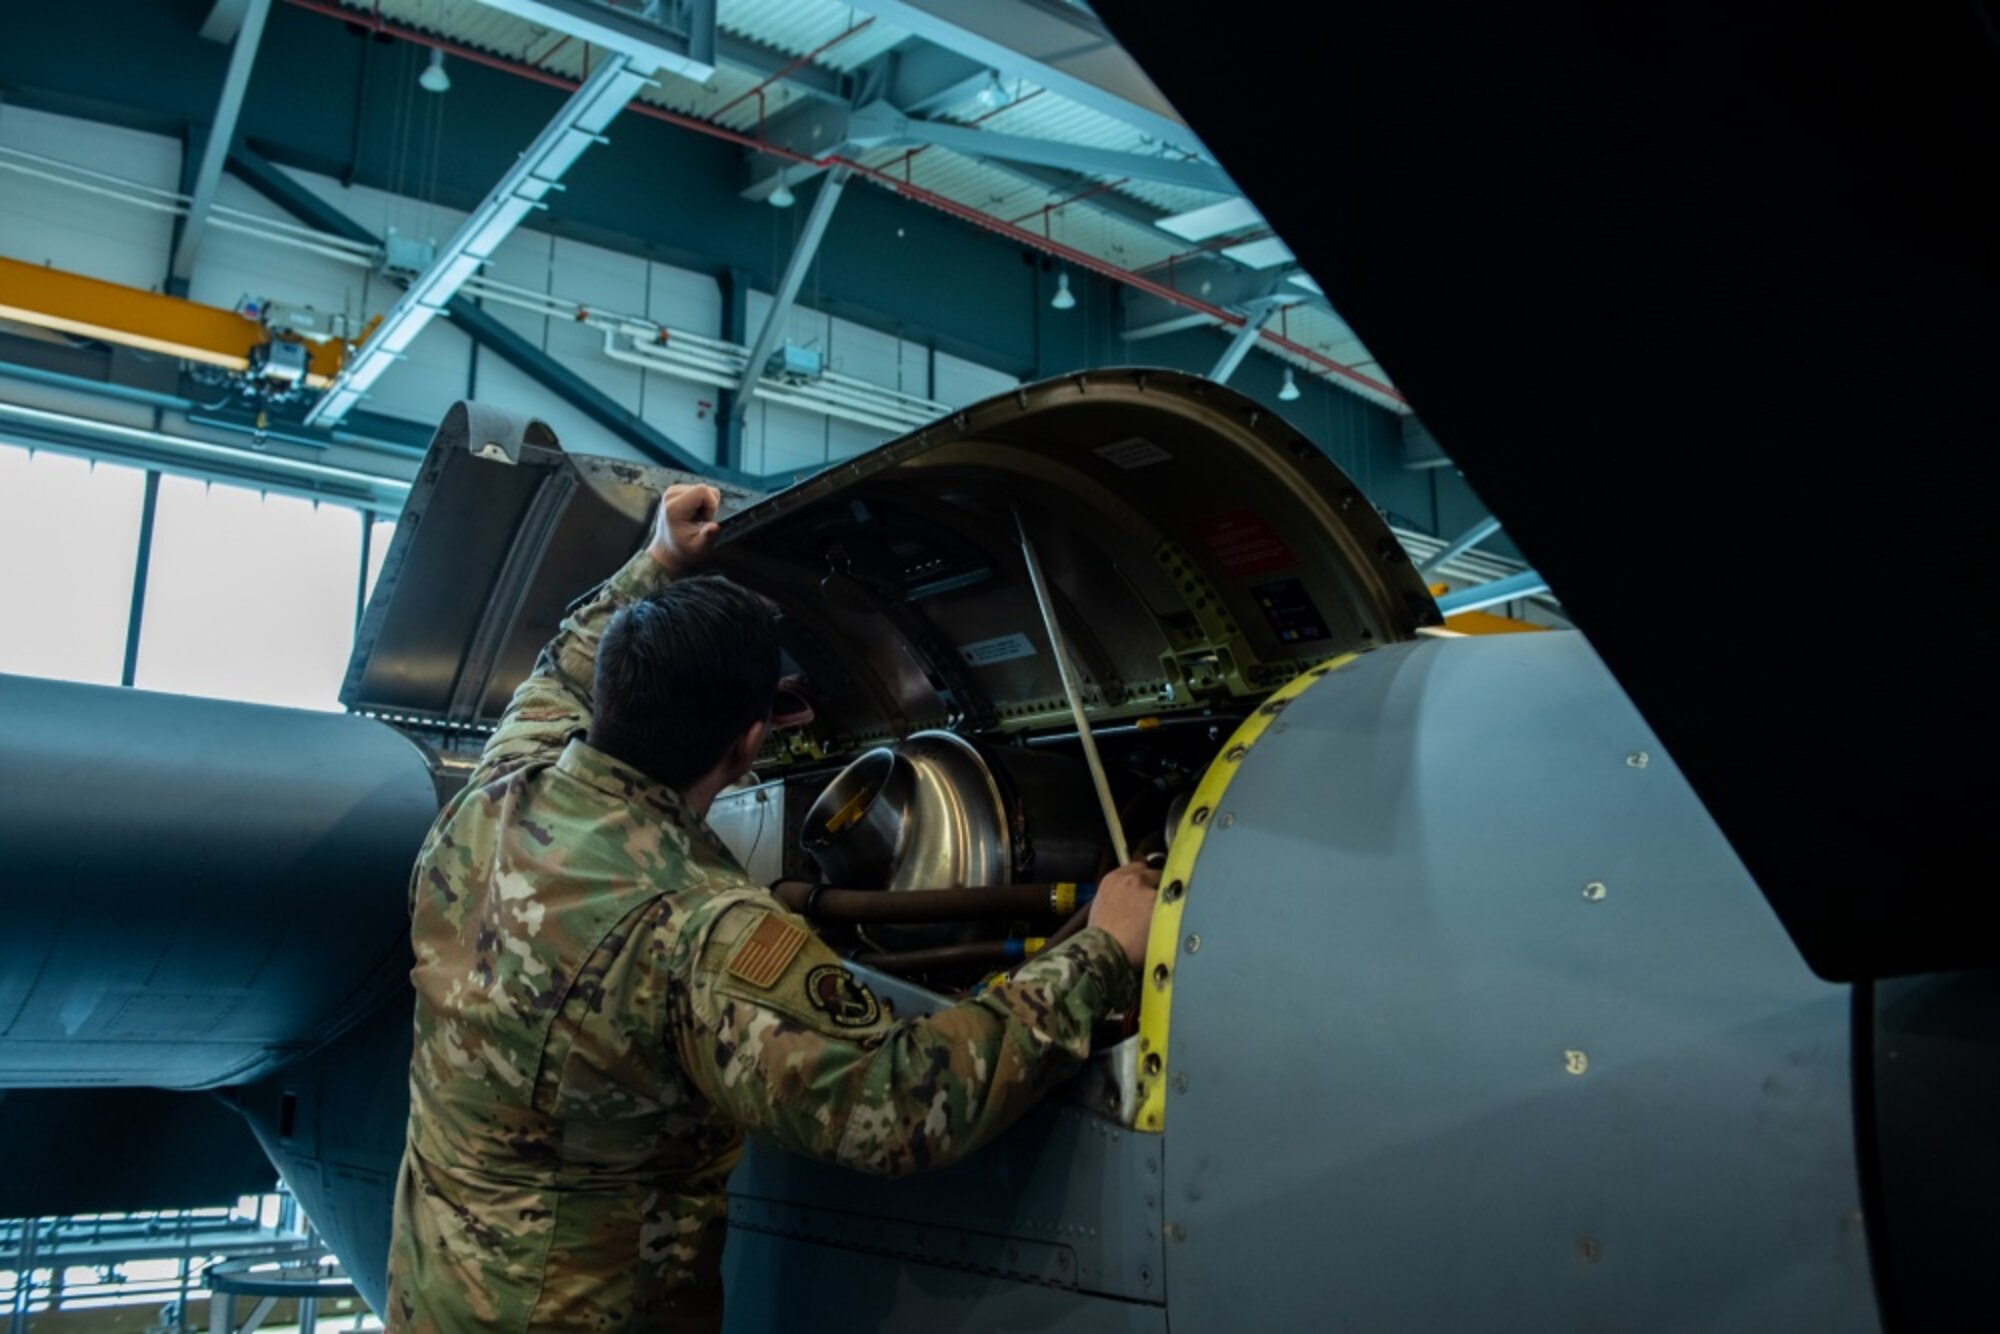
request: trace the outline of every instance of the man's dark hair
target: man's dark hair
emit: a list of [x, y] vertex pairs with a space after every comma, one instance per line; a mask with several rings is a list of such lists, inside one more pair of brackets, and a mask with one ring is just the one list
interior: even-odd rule
[[589, 741], [593, 747], [675, 789], [683, 789], [714, 767], [745, 728], [770, 717], [780, 673], [780, 653], [772, 603], [718, 575], [681, 579], [648, 598], [620, 609], [607, 626], [598, 649], [593, 686], [594, 706]]

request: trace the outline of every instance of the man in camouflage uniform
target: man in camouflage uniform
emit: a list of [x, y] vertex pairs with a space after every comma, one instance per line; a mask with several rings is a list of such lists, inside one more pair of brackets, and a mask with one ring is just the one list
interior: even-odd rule
[[[408, 1137], [396, 1201], [386, 1322], [391, 1330], [717, 1329], [722, 1315], [719, 1269], [729, 1175], [748, 1127], [787, 1148], [881, 1174], [944, 1166], [990, 1140], [1086, 1058], [1093, 1021], [1133, 1003], [1156, 877], [1136, 866], [1105, 877], [1088, 928], [978, 997], [931, 1016], [897, 1022], [804, 924], [748, 878], [703, 820], [713, 796], [744, 773], [762, 743], [779, 661], [768, 607], [717, 578], [673, 580], [702, 563], [718, 531], [714, 488], [676, 486], [663, 498], [650, 545], [572, 612], [516, 694], [469, 783], [435, 824], [412, 875], [416, 1005]], [[726, 740], [702, 768], [667, 759], [660, 739], [682, 729]]]

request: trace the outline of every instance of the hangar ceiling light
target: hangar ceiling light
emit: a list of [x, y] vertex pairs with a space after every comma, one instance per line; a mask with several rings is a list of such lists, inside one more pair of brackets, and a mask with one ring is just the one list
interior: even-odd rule
[[451, 86], [450, 78], [444, 67], [444, 51], [440, 48], [434, 47], [430, 50], [429, 61], [418, 80], [420, 86], [426, 91], [437, 94], [448, 92]]

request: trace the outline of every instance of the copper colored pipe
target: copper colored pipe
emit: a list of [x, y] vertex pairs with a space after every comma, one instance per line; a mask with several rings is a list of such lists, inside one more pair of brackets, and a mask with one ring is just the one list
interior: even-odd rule
[[905, 951], [860, 954], [853, 957], [853, 963], [887, 972], [900, 974], [926, 972], [948, 969], [998, 968], [1020, 963], [1026, 958], [1034, 957], [1046, 949], [1045, 941], [1000, 940], [944, 946]]
[[773, 892], [787, 908], [818, 922], [885, 923], [924, 923], [1052, 916], [1072, 911], [1072, 904], [1087, 904], [1095, 886], [1040, 884], [904, 891], [859, 890], [823, 887], [787, 880], [774, 887]]

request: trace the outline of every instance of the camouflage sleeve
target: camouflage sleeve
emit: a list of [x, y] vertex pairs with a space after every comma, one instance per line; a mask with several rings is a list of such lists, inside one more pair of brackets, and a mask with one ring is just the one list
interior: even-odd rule
[[798, 917], [753, 902], [722, 914], [693, 965], [687, 1003], [676, 1038], [685, 1069], [715, 1108], [787, 1148], [868, 1172], [890, 1175], [947, 1166], [993, 1138], [1085, 1062], [1093, 1021], [1135, 1002], [1137, 973], [1110, 934], [1091, 928], [1025, 966], [1010, 980], [936, 1014], [898, 1021]]
[[467, 790], [476, 790], [526, 760], [560, 753], [570, 736], [590, 725], [590, 692], [598, 643], [610, 619], [620, 607], [650, 595], [671, 581], [667, 571], [642, 549], [607, 581], [571, 605], [555, 639], [542, 648], [533, 671], [516, 690], [494, 734], [489, 738]]

